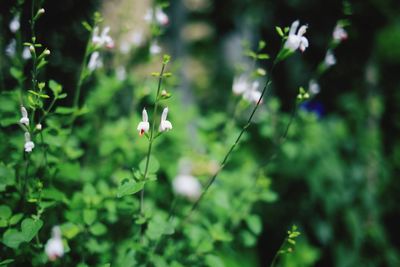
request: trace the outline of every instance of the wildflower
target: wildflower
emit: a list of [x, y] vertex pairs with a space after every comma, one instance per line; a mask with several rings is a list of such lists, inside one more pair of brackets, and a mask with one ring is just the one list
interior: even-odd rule
[[114, 42], [110, 35], [109, 36], [110, 27], [105, 27], [102, 31], [100, 35], [99, 32], [99, 28], [97, 27], [95, 27], [93, 31], [92, 42], [92, 43], [101, 47], [105, 46], [107, 48], [113, 48], [114, 46]]
[[172, 183], [173, 189], [176, 194], [181, 195], [188, 198], [192, 200], [196, 200], [200, 197], [202, 188], [200, 182], [196, 178], [191, 175], [187, 174], [180, 174], [174, 179]]
[[153, 9], [148, 9], [144, 17], [144, 20], [149, 23], [153, 21], [153, 17], [157, 23], [164, 26], [168, 24], [169, 23], [169, 19], [165, 12], [159, 7], [158, 6], [155, 10]]
[[172, 129], [172, 125], [170, 121], [167, 120], [168, 109], [166, 106], [163, 111], [161, 116], [161, 120], [159, 128], [159, 131], [162, 132], [167, 131]]
[[29, 132], [25, 132], [25, 144], [24, 146], [25, 152], [29, 152], [28, 153], [32, 152], [32, 151], [35, 146], [33, 142], [31, 141], [31, 137]]
[[333, 32], [332, 35], [333, 38], [335, 42], [339, 42], [338, 43], [347, 39], [348, 37], [348, 35], [345, 29], [338, 23], [335, 27]]
[[96, 51], [91, 54], [88, 65], [88, 69], [91, 71], [95, 71], [94, 70], [103, 66], [100, 56], [100, 53], [97, 51]]
[[45, 252], [48, 257], [50, 261], [54, 261], [63, 256], [64, 252], [64, 248], [63, 243], [61, 237], [61, 231], [59, 226], [55, 226], [52, 230], [52, 236], [47, 242], [45, 246]]
[[28, 126], [29, 126], [29, 122], [28, 113], [25, 107], [23, 106], [21, 106], [21, 114], [22, 116], [20, 120], [20, 123], [25, 125]]
[[138, 125], [137, 130], [139, 131], [139, 135], [141, 136], [149, 131], [150, 125], [148, 121], [148, 117], [146, 109], [143, 109], [142, 114], [142, 120]]
[[14, 39], [12, 39], [8, 45], [6, 47], [5, 51], [6, 55], [8, 55], [10, 57], [14, 57], [16, 53], [16, 40]]
[[260, 85], [258, 81], [254, 81], [251, 85], [243, 94], [243, 98], [248, 101], [251, 102], [258, 103], [259, 99], [260, 100], [260, 104], [261, 102], [260, 98], [262, 93], [258, 90], [259, 86]]
[[16, 14], [10, 22], [9, 27], [9, 28], [12, 33], [16, 33], [20, 28], [20, 18], [19, 14]]
[[246, 76], [242, 75], [238, 77], [235, 77], [234, 79], [232, 89], [234, 94], [237, 95], [243, 94], [247, 89], [248, 87], [248, 81]]
[[22, 53], [22, 58], [25, 60], [27, 60], [31, 58], [31, 53], [29, 48], [25, 46]]
[[309, 85], [308, 89], [309, 93], [313, 96], [313, 95], [317, 95], [320, 91], [320, 86], [316, 80], [312, 79], [309, 81]]
[[324, 62], [324, 64], [328, 67], [332, 66], [336, 64], [336, 59], [332, 51], [330, 50], [328, 50], [325, 57]]
[[150, 54], [155, 55], [160, 53], [161, 52], [161, 48], [155, 40], [154, 42], [152, 42], [149, 49], [150, 53]]
[[[288, 38], [285, 43], [284, 47], [292, 51], [293, 52], [297, 50], [298, 49], [300, 49], [300, 51], [304, 52], [305, 50], [309, 45], [307, 38], [303, 36], [306, 33], [307, 27], [306, 25], [302, 25], [298, 30], [299, 24], [299, 20], [295, 20], [291, 25], [289, 33]], [[297, 35], [296, 33], [297, 30]]]

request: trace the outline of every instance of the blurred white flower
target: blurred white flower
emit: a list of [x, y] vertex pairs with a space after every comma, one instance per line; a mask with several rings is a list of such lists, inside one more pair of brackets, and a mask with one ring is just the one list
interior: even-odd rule
[[42, 129], [42, 124], [39, 123], [35, 126], [36, 130], [41, 131]]
[[336, 64], [336, 57], [334, 55], [332, 50], [328, 50], [325, 57], [324, 62], [327, 67], [330, 67]]
[[24, 146], [25, 152], [29, 152], [28, 153], [32, 152], [32, 151], [35, 146], [33, 142], [31, 141], [31, 137], [29, 132], [25, 132], [25, 142]]
[[334, 40], [334, 41], [339, 42], [346, 40], [348, 37], [348, 35], [345, 29], [338, 23], [335, 27], [333, 33], [332, 32], [332, 36]]
[[197, 200], [200, 196], [201, 195], [202, 187], [200, 183], [196, 178], [191, 175], [187, 174], [179, 174], [173, 181], [172, 183], [173, 189], [176, 194], [181, 195], [188, 198], [193, 201]]
[[31, 58], [32, 57], [31, 54], [30, 49], [26, 46], [25, 46], [22, 53], [22, 58], [25, 60], [27, 60]]
[[150, 46], [149, 51], [150, 49], [150, 54], [155, 55], [159, 54], [160, 53], [162, 49], [161, 48], [156, 41], [153, 41]]
[[[248, 101], [251, 102], [258, 103], [262, 93], [258, 90], [260, 85], [258, 81], [254, 81], [251, 85], [243, 94], [243, 98]], [[260, 103], [262, 102], [260, 99]]]
[[145, 14], [144, 19], [146, 22], [151, 23], [155, 18], [155, 21], [160, 25], [166, 26], [169, 22], [169, 19], [165, 12], [159, 7], [158, 6], [155, 10], [153, 9], [148, 9]]
[[12, 39], [8, 45], [6, 47], [5, 51], [6, 55], [8, 55], [10, 57], [14, 57], [16, 53], [16, 40], [14, 39]]
[[149, 131], [150, 125], [148, 121], [148, 117], [146, 109], [144, 108], [142, 112], [142, 120], [143, 121], [139, 122], [137, 129], [139, 131], [139, 135], [141, 136]]
[[55, 226], [52, 230], [52, 236], [47, 242], [45, 246], [45, 252], [47, 256], [50, 261], [54, 261], [63, 256], [64, 254], [64, 248], [61, 236], [61, 230], [59, 226]]
[[97, 51], [96, 51], [91, 54], [88, 64], [88, 68], [90, 71], [94, 71], [95, 69], [100, 68], [104, 65], [103, 64], [100, 57], [100, 53]]
[[114, 42], [110, 35], [109, 36], [110, 27], [106, 26], [108, 27], [103, 28], [103, 29], [100, 35], [99, 32], [99, 28], [97, 27], [94, 28], [92, 38], [92, 43], [101, 47], [105, 46], [107, 48], [113, 48], [114, 46]]
[[9, 24], [9, 28], [12, 33], [16, 33], [20, 28], [20, 18], [19, 14], [16, 14], [10, 22]]
[[299, 21], [297, 20], [292, 23], [290, 29], [288, 37], [288, 38], [285, 43], [284, 47], [292, 51], [296, 51], [298, 49], [303, 52], [305, 51], [305, 50], [309, 45], [307, 38], [303, 36], [306, 33], [307, 27], [306, 25], [302, 25], [299, 29], [297, 32], [297, 30], [299, 26]]
[[260, 85], [258, 81], [250, 82], [247, 76], [243, 75], [242, 75], [238, 77], [235, 77], [233, 83], [232, 90], [235, 95], [242, 95], [243, 99], [247, 101], [257, 103], [261, 96], [261, 92], [258, 90]]
[[140, 46], [143, 42], [143, 35], [142, 31], [136, 31], [132, 34], [131, 39], [132, 43], [136, 46]]
[[162, 132], [167, 131], [172, 129], [172, 125], [170, 121], [167, 120], [168, 110], [167, 106], [163, 111], [161, 116], [161, 120], [159, 128], [159, 131]]
[[239, 95], [244, 93], [248, 88], [249, 82], [248, 83], [248, 78], [244, 75], [240, 75], [239, 77], [235, 77], [233, 83], [232, 90], [235, 95]]
[[313, 79], [312, 78], [309, 82], [309, 86], [308, 90], [311, 95], [315, 95], [319, 93], [320, 91], [320, 85]]
[[27, 125], [25, 126], [29, 126], [29, 122], [28, 113], [25, 107], [23, 106], [21, 106], [21, 116], [22, 116], [19, 122], [22, 124]]
[[119, 66], [118, 68], [117, 66], [116, 72], [116, 76], [118, 80], [122, 81], [126, 79], [126, 70], [123, 66]]

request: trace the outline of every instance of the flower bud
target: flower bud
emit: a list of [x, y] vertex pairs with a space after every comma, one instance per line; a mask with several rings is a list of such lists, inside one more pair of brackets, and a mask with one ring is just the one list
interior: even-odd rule
[[50, 55], [50, 50], [46, 48], [43, 52], [43, 54], [47, 56]]
[[45, 13], [45, 9], [43, 8], [42, 8], [38, 10], [37, 15], [41, 15]]
[[42, 129], [42, 125], [40, 123], [38, 124], [37, 124], [35, 128], [39, 131], [43, 130]]
[[35, 53], [35, 49], [33, 45], [31, 45], [30, 44], [29, 49], [32, 54]]

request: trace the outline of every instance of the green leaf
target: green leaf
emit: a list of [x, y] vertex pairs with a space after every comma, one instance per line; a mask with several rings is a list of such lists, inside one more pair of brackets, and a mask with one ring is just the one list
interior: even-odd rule
[[282, 29], [281, 28], [281, 27], [276, 26], [275, 28], [279, 36], [280, 35], [281, 37], [285, 37], [283, 36], [285, 35]]
[[99, 222], [97, 222], [91, 226], [89, 230], [90, 230], [90, 231], [93, 235], [98, 236], [105, 234], [107, 231], [107, 229], [105, 225]]
[[225, 267], [225, 265], [222, 260], [218, 257], [210, 254], [205, 257], [205, 261], [207, 265], [207, 266], [212, 267]]
[[259, 51], [266, 47], [266, 42], [262, 40], [260, 41], [259, 42], [258, 47], [258, 51]]
[[145, 183], [143, 182], [137, 182], [133, 180], [129, 180], [129, 181], [122, 183], [118, 188], [117, 193], [117, 197], [120, 198], [127, 195], [131, 195], [136, 193], [143, 189]]
[[49, 83], [49, 87], [52, 91], [55, 96], [60, 95], [58, 94], [62, 92], [62, 86], [60, 84], [53, 80], [50, 80]]
[[[158, 170], [160, 166], [159, 162], [158, 161], [154, 156], [150, 156], [149, 161], [148, 168], [147, 172], [150, 173], [156, 173]], [[146, 164], [146, 158], [142, 160], [139, 165], [139, 169], [140, 169], [143, 175], [145, 172]]]
[[10, 218], [9, 223], [10, 225], [14, 225], [16, 224], [23, 218], [24, 214], [22, 213], [17, 213], [19, 214], [15, 214]]
[[97, 217], [97, 211], [95, 210], [89, 209], [85, 209], [83, 212], [83, 218], [84, 222], [88, 225], [92, 225], [95, 221]]
[[0, 266], [4, 266], [15, 261], [14, 259], [7, 259], [5, 260], [4, 260], [0, 262]]
[[68, 239], [72, 239], [73, 238], [78, 234], [81, 232], [81, 228], [79, 227], [75, 224], [71, 222], [68, 222], [63, 224], [59, 227], [61, 227], [61, 231], [63, 235], [64, 236]]
[[23, 78], [23, 72], [20, 70], [14, 67], [13, 66], [10, 70], [10, 72], [11, 76], [17, 80], [21, 80], [19, 79]]
[[258, 59], [265, 60], [265, 59], [269, 59], [271, 57], [269, 55], [264, 53], [265, 54], [258, 54]]
[[15, 229], [9, 229], [4, 233], [2, 242], [7, 246], [11, 248], [16, 249], [18, 248], [20, 244], [26, 241], [24, 235], [20, 232]]
[[251, 215], [246, 218], [246, 222], [250, 230], [256, 235], [260, 234], [262, 230], [262, 222], [259, 216], [255, 215]]
[[4, 191], [7, 186], [14, 185], [15, 183], [15, 174], [14, 170], [10, 168], [2, 163], [0, 163], [0, 192]]
[[92, 28], [88, 22], [84, 21], [83, 20], [82, 24], [85, 29], [90, 32], [92, 31]]
[[35, 220], [31, 218], [26, 218], [28, 219], [24, 219], [21, 224], [21, 231], [23, 235], [26, 242], [30, 242], [38, 232], [41, 228], [43, 225], [43, 221], [39, 219]]
[[1, 205], [0, 208], [0, 218], [7, 220], [11, 217], [12, 213], [12, 211], [9, 207], [5, 205]]
[[65, 115], [74, 113], [76, 110], [75, 108], [71, 107], [57, 107], [56, 111], [55, 112], [55, 113], [60, 114], [61, 114]]

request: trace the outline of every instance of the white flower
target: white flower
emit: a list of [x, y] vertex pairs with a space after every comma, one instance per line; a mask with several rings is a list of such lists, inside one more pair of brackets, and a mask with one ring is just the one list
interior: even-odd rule
[[137, 129], [139, 131], [139, 135], [142, 136], [143, 134], [148, 132], [150, 128], [150, 125], [148, 121], [148, 117], [146, 109], [143, 109], [142, 114], [142, 120], [143, 121], [139, 122]]
[[334, 41], [339, 42], [346, 40], [348, 37], [348, 35], [345, 29], [339, 24], [337, 24], [334, 29], [333, 34], [332, 32], [332, 36], [334, 40]]
[[28, 113], [25, 107], [23, 106], [21, 106], [21, 116], [22, 116], [19, 122], [22, 124], [27, 125], [25, 126], [29, 126], [29, 122]]
[[234, 79], [234, 80], [232, 88], [233, 93], [237, 95], [242, 95], [243, 99], [247, 101], [257, 103], [261, 96], [261, 92], [258, 90], [259, 86], [260, 85], [258, 81], [250, 82], [247, 76], [243, 75], [240, 76], [235, 78]]
[[262, 93], [258, 90], [259, 86], [260, 85], [258, 81], [254, 81], [251, 85], [243, 94], [243, 98], [248, 101], [251, 102], [258, 103], [259, 99], [260, 100], [260, 104], [261, 102], [260, 98]]
[[119, 66], [118, 68], [117, 66], [116, 72], [116, 76], [118, 80], [122, 81], [126, 79], [126, 70], [123, 66]]
[[167, 131], [172, 129], [172, 125], [170, 121], [167, 120], [168, 109], [166, 106], [163, 111], [161, 116], [161, 120], [159, 128], [159, 131], [162, 132]]
[[153, 9], [148, 9], [145, 14], [144, 19], [146, 22], [150, 23], [153, 21], [153, 17], [157, 23], [164, 26], [168, 24], [169, 23], [169, 19], [165, 12], [159, 7], [158, 6], [155, 10]]
[[161, 52], [161, 48], [155, 40], [154, 42], [152, 42], [149, 49], [150, 53], [150, 54], [155, 55], [160, 53]]
[[7, 54], [10, 58], [11, 57], [15, 56], [16, 52], [16, 40], [14, 39], [12, 39], [8, 45], [7, 45], [5, 50], [6, 56]]
[[91, 54], [88, 65], [88, 69], [91, 71], [93, 71], [98, 68], [101, 68], [103, 65], [100, 57], [100, 53], [97, 51], [96, 51]]
[[312, 78], [309, 82], [309, 86], [308, 90], [311, 95], [315, 95], [319, 93], [320, 91], [320, 85], [313, 79]]
[[106, 26], [102, 31], [100, 35], [99, 32], [99, 28], [97, 27], [94, 28], [92, 38], [92, 43], [101, 47], [105, 46], [105, 47], [109, 48], [113, 48], [114, 46], [114, 42], [110, 35], [109, 36], [110, 27]]
[[173, 189], [176, 194], [181, 195], [190, 199], [194, 201], [195, 200], [199, 198], [201, 194], [202, 187], [199, 181], [194, 177], [188, 174], [180, 174], [174, 179], [172, 183]]
[[20, 18], [19, 14], [16, 14], [10, 22], [9, 24], [9, 28], [12, 33], [16, 33], [20, 28]]
[[52, 230], [52, 238], [50, 238], [47, 242], [45, 246], [45, 252], [48, 257], [50, 261], [54, 261], [63, 256], [64, 254], [64, 248], [63, 243], [61, 237], [61, 231], [59, 227], [55, 226]]
[[336, 59], [332, 51], [333, 50], [328, 50], [325, 57], [324, 62], [327, 67], [328, 67], [332, 66], [336, 64]]
[[22, 58], [25, 60], [27, 60], [31, 58], [32, 56], [30, 50], [27, 46], [25, 46], [22, 53]]
[[284, 47], [292, 51], [294, 51], [298, 49], [303, 52], [305, 51], [305, 50], [309, 45], [307, 38], [303, 36], [306, 33], [307, 27], [306, 25], [302, 25], [299, 29], [297, 32], [297, 30], [299, 26], [299, 22], [300, 21], [296, 20], [291, 25], [289, 33], [288, 38], [285, 43]]
[[167, 25], [169, 23], [169, 19], [167, 15], [163, 11], [160, 7], [157, 7], [155, 13], [155, 17], [157, 22], [161, 25]]
[[235, 77], [233, 83], [232, 90], [235, 95], [239, 95], [244, 93], [248, 88], [249, 83], [247, 77], [243, 75], [242, 75], [238, 77]]
[[137, 31], [132, 34], [131, 39], [132, 43], [136, 46], [140, 46], [142, 44], [143, 40], [143, 33], [141, 31]]
[[24, 146], [25, 152], [29, 152], [28, 153], [32, 152], [32, 151], [35, 146], [33, 142], [31, 140], [30, 134], [29, 132], [25, 132], [25, 144]]

